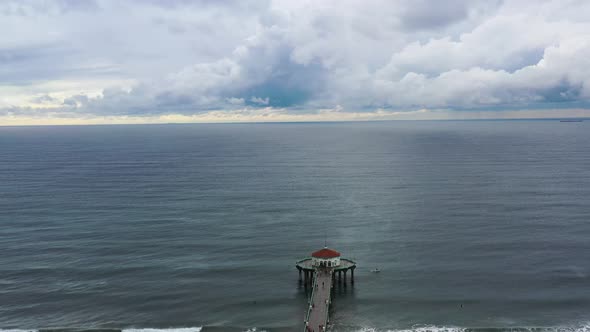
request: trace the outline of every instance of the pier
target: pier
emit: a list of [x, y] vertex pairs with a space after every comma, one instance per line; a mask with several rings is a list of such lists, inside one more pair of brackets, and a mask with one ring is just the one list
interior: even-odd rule
[[354, 271], [356, 267], [356, 263], [349, 259], [341, 258], [339, 252], [326, 247], [313, 253], [312, 257], [301, 260], [296, 263], [296, 267], [299, 273], [299, 279], [306, 287], [311, 286], [311, 294], [307, 310], [304, 321], [304, 332], [322, 332], [326, 330], [327, 326], [330, 322], [329, 317], [332, 289], [337, 282], [346, 284], [347, 278], [347, 273], [350, 272], [350, 283], [354, 284]]

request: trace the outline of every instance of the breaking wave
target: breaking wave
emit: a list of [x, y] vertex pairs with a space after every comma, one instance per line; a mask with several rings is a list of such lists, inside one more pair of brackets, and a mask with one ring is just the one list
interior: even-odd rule
[[[463, 327], [424, 325], [401, 329], [381, 328], [351, 326], [335, 325], [330, 328], [328, 332], [590, 332], [590, 323], [570, 326], [542, 327]], [[270, 328], [248, 327], [208, 326], [201, 327], [154, 328], [124, 328], [120, 329], [112, 328], [63, 328], [29, 329], [0, 329], [0, 332], [283, 332], [300, 331], [299, 327], [276, 327]]]
[[0, 332], [201, 332], [202, 327], [181, 327], [177, 328], [125, 328], [121, 329], [111, 328], [51, 328], [29, 329], [0, 329]]
[[123, 329], [120, 331], [125, 332], [200, 332], [202, 329], [202, 327], [189, 327], [187, 328], [168, 328], [164, 329], [152, 328], [133, 328]]
[[357, 332], [590, 332], [590, 323], [588, 324], [584, 324], [572, 326], [540, 327], [459, 327], [437, 326], [417, 326], [405, 329], [385, 329], [366, 327], [357, 327], [357, 328], [341, 326], [336, 327], [331, 331], [336, 332], [344, 331]]

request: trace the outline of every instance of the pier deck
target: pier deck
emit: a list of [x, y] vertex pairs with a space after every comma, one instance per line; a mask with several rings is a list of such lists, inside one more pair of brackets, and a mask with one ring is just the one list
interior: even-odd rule
[[[332, 267], [335, 271], [341, 271], [353, 269], [356, 267], [356, 262], [350, 259], [342, 258], [340, 262], [340, 266]], [[313, 264], [311, 258], [307, 258], [297, 262], [296, 266], [301, 269], [306, 270], [312, 271], [316, 268]]]
[[332, 269], [328, 268], [322, 268], [316, 270], [313, 286], [312, 299], [311, 297], [310, 304], [311, 308], [308, 312], [307, 325], [307, 331], [314, 332], [322, 332], [327, 325], [328, 321], [328, 313], [331, 300], [330, 295], [332, 284]]
[[297, 261], [295, 265], [299, 273], [299, 282], [304, 284], [306, 291], [311, 284], [311, 294], [306, 313], [304, 323], [304, 332], [325, 332], [330, 321], [329, 314], [332, 287], [338, 278], [338, 284], [344, 283], [346, 286], [347, 274], [350, 271], [350, 280], [351, 286], [354, 282], [354, 271], [357, 265], [353, 260], [340, 257], [340, 253], [332, 249], [325, 248], [315, 252], [310, 257]]

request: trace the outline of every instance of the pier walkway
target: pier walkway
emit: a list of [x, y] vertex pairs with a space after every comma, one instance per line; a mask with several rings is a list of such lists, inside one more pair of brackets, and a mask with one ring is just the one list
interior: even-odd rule
[[308, 309], [306, 331], [313, 332], [322, 332], [326, 328], [328, 321], [329, 308], [331, 300], [331, 296], [330, 295], [333, 281], [332, 274], [333, 272], [331, 268], [317, 268], [315, 275], [310, 303], [310, 308]]
[[354, 271], [357, 265], [353, 260], [340, 257], [340, 253], [332, 249], [326, 247], [313, 253], [311, 257], [306, 258], [296, 262], [296, 267], [299, 273], [299, 282], [302, 283], [302, 273], [304, 277], [303, 282], [307, 291], [309, 285], [311, 285], [311, 294], [304, 320], [304, 332], [324, 332], [330, 322], [329, 316], [329, 312], [331, 301], [331, 293], [333, 286], [337, 278], [339, 285], [343, 280], [346, 285], [347, 272], [350, 272], [350, 283], [354, 284]]

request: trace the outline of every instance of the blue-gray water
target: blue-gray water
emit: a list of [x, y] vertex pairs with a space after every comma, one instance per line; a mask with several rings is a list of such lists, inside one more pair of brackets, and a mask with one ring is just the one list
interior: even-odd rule
[[[431, 329], [450, 327], [503, 329], [532, 327], [589, 330], [590, 314], [590, 123], [561, 123], [557, 121], [473, 121], [467, 122], [391, 122], [369, 123], [177, 125], [49, 127], [0, 127], [0, 329], [79, 328], [154, 328], [203, 327], [202, 331], [238, 331], [247, 329], [292, 330], [301, 328], [306, 298], [298, 283], [294, 261], [323, 246], [326, 229], [328, 245], [358, 261], [355, 286], [336, 290], [332, 319], [334, 331], [393, 330], [427, 326]], [[374, 266], [383, 270], [380, 274], [369, 273]]]

